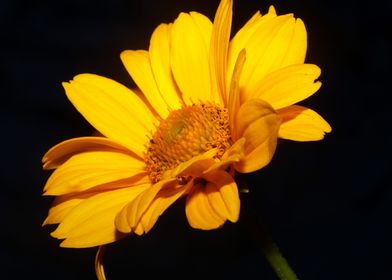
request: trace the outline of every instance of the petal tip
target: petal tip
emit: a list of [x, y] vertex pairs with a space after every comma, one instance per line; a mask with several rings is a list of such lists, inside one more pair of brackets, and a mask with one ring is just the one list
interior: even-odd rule
[[268, 14], [275, 15], [276, 15], [276, 10], [274, 6], [272, 5], [269, 6]]

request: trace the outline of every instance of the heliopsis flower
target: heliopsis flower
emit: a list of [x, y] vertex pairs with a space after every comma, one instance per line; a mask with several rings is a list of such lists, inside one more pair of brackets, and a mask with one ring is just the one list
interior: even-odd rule
[[63, 84], [68, 98], [76, 108], [97, 130], [102, 136], [70, 139], [53, 147], [43, 158], [44, 168], [55, 169], [44, 189], [44, 195], [57, 196], [44, 224], [60, 224], [51, 235], [62, 240], [62, 247], [89, 247], [111, 243], [131, 233], [142, 234], [149, 231], [163, 212], [179, 198], [186, 197], [185, 211], [189, 224], [194, 228], [206, 230], [218, 228], [228, 220], [235, 223], [239, 217], [240, 203], [237, 185], [234, 179], [235, 172], [244, 173], [256, 171], [269, 163], [274, 153], [278, 137], [298, 141], [318, 141], [332, 128], [315, 111], [295, 104], [316, 92], [322, 83], [316, 81], [321, 71], [316, 65], [304, 63], [307, 44], [306, 32], [303, 22], [290, 14], [278, 16], [272, 6], [263, 17], [258, 11], [230, 40], [232, 13], [232, 0], [222, 0], [212, 23], [206, 16], [195, 12], [181, 13], [173, 23], [159, 25], [152, 34], [149, 50], [124, 51], [120, 58], [139, 89], [132, 90], [108, 78], [91, 74], [82, 74]]

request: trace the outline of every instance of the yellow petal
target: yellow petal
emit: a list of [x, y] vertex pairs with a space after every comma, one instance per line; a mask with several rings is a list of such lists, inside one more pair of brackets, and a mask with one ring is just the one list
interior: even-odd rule
[[295, 22], [295, 27], [291, 39], [291, 41], [287, 43], [289, 45], [288, 50], [285, 55], [282, 62], [281, 67], [288, 65], [304, 63], [306, 55], [307, 47], [307, 34], [305, 26], [303, 21], [298, 17]]
[[263, 167], [268, 164], [274, 154], [277, 142], [277, 135], [279, 127], [279, 117], [269, 104], [259, 99], [252, 99], [243, 104], [238, 112], [236, 125], [237, 131], [237, 137], [245, 137], [244, 156], [240, 162], [236, 163], [234, 166], [237, 171], [244, 173], [253, 172]]
[[[228, 107], [227, 105], [229, 116], [229, 122], [231, 132], [235, 131], [234, 125], [237, 113], [239, 109], [240, 105], [240, 92], [239, 83], [242, 71], [246, 58], [246, 54], [245, 50], [242, 50], [239, 54], [234, 70], [231, 81], [229, 94], [228, 101]], [[232, 136], [235, 138], [235, 135]]]
[[205, 174], [212, 171], [217, 170], [225, 170], [229, 167], [234, 163], [239, 162], [244, 155], [244, 150], [245, 138], [241, 138], [238, 140], [227, 150], [219, 161], [213, 163], [206, 169], [201, 173]]
[[250, 97], [253, 98], [260, 98], [268, 102], [275, 109], [279, 109], [294, 104], [303, 100], [315, 93], [321, 87], [321, 81], [314, 82], [320, 75], [321, 71], [318, 66], [311, 64], [298, 64], [296, 65], [291, 65], [271, 73], [261, 80], [258, 87]]
[[276, 11], [273, 5], [270, 5], [268, 12], [268, 15], [272, 15], [276, 16], [276, 14], [277, 16]]
[[229, 58], [229, 64], [234, 65], [230, 60], [236, 59], [232, 56], [240, 49], [245, 48], [247, 53], [247, 62], [244, 67], [240, 85], [243, 90], [244, 100], [251, 98], [249, 95], [253, 93], [257, 88], [261, 79], [268, 74], [288, 65], [303, 63], [305, 58], [306, 50], [306, 30], [301, 20], [295, 20], [291, 14], [276, 17], [272, 11], [268, 15], [254, 21], [241, 31], [240, 29], [238, 38], [234, 37], [231, 48], [232, 52]]
[[186, 104], [190, 105], [195, 102], [202, 101], [206, 101], [210, 100], [211, 94], [211, 87], [209, 63], [209, 56], [210, 40], [212, 29], [212, 23], [205, 16], [194, 12], [189, 14], [181, 13], [174, 23], [172, 28], [171, 41], [171, 55], [170, 59], [173, 73], [176, 82], [182, 94], [183, 99]]
[[221, 216], [217, 214], [211, 205], [208, 196], [205, 192], [205, 187], [196, 185], [193, 188], [191, 192], [187, 197], [186, 204], [186, 214], [189, 224], [194, 228], [205, 230], [215, 229], [221, 226], [225, 221]]
[[121, 151], [125, 153], [132, 153], [128, 149], [116, 142], [110, 139], [102, 137], [80, 137], [67, 140], [60, 143], [51, 148], [44, 156], [42, 160], [44, 169], [52, 169], [56, 168], [62, 164], [72, 156], [72, 155], [88, 151], [96, 151], [101, 150], [110, 151], [117, 150]]
[[233, 4], [232, 0], [222, 0], [217, 10], [214, 21], [211, 38], [210, 63], [212, 93], [211, 100], [218, 104], [222, 104], [227, 105], [228, 101], [228, 96], [226, 92], [227, 55], [230, 37], [232, 18], [232, 8]]
[[144, 229], [142, 225], [142, 223], [138, 223], [136, 227], [135, 227], [133, 232], [137, 234], [138, 235], [142, 235], [144, 233]]
[[217, 149], [211, 149], [204, 153], [193, 157], [189, 160], [185, 162], [180, 163], [178, 166], [171, 170], [166, 171], [163, 175], [162, 178], [166, 179], [170, 178], [174, 178], [185, 175], [192, 176], [197, 176], [201, 174], [206, 170], [207, 166], [210, 166], [213, 161], [213, 159], [217, 152]]
[[48, 216], [42, 225], [53, 224], [61, 223], [68, 213], [78, 205], [85, 200], [90, 197], [98, 193], [92, 192], [86, 192], [86, 193], [66, 195], [56, 197], [49, 211]]
[[104, 192], [95, 195], [87, 199], [72, 209], [57, 228], [51, 235], [59, 239], [66, 239], [59, 245], [63, 247], [73, 247], [78, 248], [87, 247], [91, 247], [109, 243], [115, 241], [125, 236], [116, 231], [114, 220], [117, 214], [125, 204], [132, 200], [139, 194], [147, 189], [151, 185], [141, 185]]
[[165, 119], [169, 113], [169, 107], [164, 100], [157, 86], [152, 70], [148, 51], [142, 50], [135, 51], [131, 50], [126, 50], [121, 53], [120, 57], [128, 72], [137, 85], [141, 90], [146, 97], [149, 102], [162, 119]]
[[99, 76], [91, 74], [82, 74], [75, 77], [71, 83], [63, 83], [67, 96], [80, 113], [99, 131], [104, 135], [126, 147], [143, 158], [144, 146], [147, 139], [146, 135], [150, 133], [154, 128], [154, 124], [155, 118], [148, 108], [134, 92], [122, 85], [112, 80]]
[[237, 36], [239, 32], [245, 32], [245, 29], [250, 28], [251, 28], [251, 27], [254, 23], [258, 23], [257, 22], [262, 16], [260, 12], [261, 11], [257, 11], [245, 24], [237, 33], [236, 36]]
[[154, 225], [163, 212], [179, 198], [183, 195], [190, 189], [191, 183], [186, 184], [188, 185], [182, 186], [178, 186], [174, 188], [166, 188], [160, 191], [156, 196], [151, 204], [141, 218], [139, 222], [142, 226], [143, 230], [137, 234], [147, 233]]
[[129, 178], [115, 181], [92, 188], [83, 192], [73, 193], [57, 196], [52, 204], [47, 217], [42, 225], [61, 223], [68, 213], [79, 204], [88, 198], [97, 194], [101, 192], [115, 189], [133, 186], [150, 184], [149, 178], [145, 175], [144, 177], [135, 183], [135, 179]]
[[324, 134], [331, 132], [331, 126], [317, 113], [311, 109], [296, 105], [294, 105], [278, 111], [279, 116], [282, 118], [282, 124], [280, 125], [279, 134], [280, 138], [288, 139], [298, 141], [315, 141], [320, 140], [324, 138]]
[[120, 232], [127, 233], [132, 232], [138, 224], [141, 218], [153, 201], [157, 194], [162, 188], [167, 187], [174, 187], [177, 183], [176, 179], [169, 179], [167, 180], [162, 180], [155, 184], [149, 187], [146, 191], [142, 193], [129, 203], [122, 208], [117, 215], [115, 221], [116, 227]]
[[240, 209], [240, 201], [237, 186], [233, 178], [227, 172], [223, 171], [215, 171], [207, 173], [203, 176], [208, 182], [205, 191], [207, 195], [209, 203], [217, 214], [224, 220], [228, 219], [232, 222], [236, 222], [238, 220]]
[[140, 175], [145, 173], [145, 163], [141, 160], [119, 152], [99, 151], [95, 151], [77, 154], [73, 156], [61, 166], [52, 173], [44, 187], [45, 195], [60, 195], [68, 193], [84, 191], [96, 186], [126, 178], [134, 177], [136, 182], [140, 177]]
[[260, 12], [255, 13], [255, 15], [237, 32], [231, 41], [229, 45], [228, 60], [228, 72], [227, 83], [230, 87], [231, 80], [231, 76], [238, 56], [241, 51], [248, 45], [249, 41], [261, 25], [271, 18], [276, 18], [276, 13], [271, 13], [271, 10], [267, 15], [261, 16]]
[[150, 43], [149, 51], [151, 66], [154, 76], [157, 85], [163, 99], [169, 108], [173, 110], [180, 109], [182, 105], [182, 100], [172, 73], [170, 63], [170, 51], [171, 29], [171, 25], [165, 24], [160, 24], [155, 30], [152, 35]]

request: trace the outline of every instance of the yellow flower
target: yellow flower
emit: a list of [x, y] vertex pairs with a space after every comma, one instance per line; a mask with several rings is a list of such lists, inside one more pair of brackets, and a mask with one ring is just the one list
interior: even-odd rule
[[220, 227], [226, 220], [237, 222], [240, 209], [240, 201], [234, 177], [235, 172], [247, 173], [257, 170], [268, 164], [275, 152], [277, 137], [299, 141], [319, 140], [332, 128], [313, 110], [294, 104], [308, 97], [317, 91], [322, 83], [314, 81], [320, 76], [320, 69], [315, 65], [304, 63], [307, 44], [305, 27], [302, 21], [294, 18], [292, 14], [277, 16], [272, 6], [264, 17], [258, 12], [230, 39], [232, 15], [232, 0], [222, 0], [213, 23], [203, 15], [195, 12], [181, 13], [173, 23], [159, 25], [152, 34], [149, 50], [124, 51], [120, 58], [140, 90], [132, 90], [110, 79], [91, 74], [80, 74], [68, 83], [63, 83], [68, 98], [82, 115], [101, 133], [104, 137], [81, 137], [62, 142], [48, 151], [43, 160], [45, 169], [56, 169], [47, 181], [43, 194], [57, 196], [44, 224], [60, 224], [51, 235], [62, 240], [61, 247], [88, 247], [107, 244], [134, 232], [139, 235], [149, 231], [163, 212], [180, 197], [186, 196], [186, 215], [191, 227], [207, 230]]

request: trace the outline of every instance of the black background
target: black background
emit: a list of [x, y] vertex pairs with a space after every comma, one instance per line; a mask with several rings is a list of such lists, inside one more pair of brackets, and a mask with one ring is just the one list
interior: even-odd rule
[[[322, 69], [322, 89], [303, 104], [316, 110], [330, 122], [334, 131], [321, 142], [305, 143], [281, 141], [271, 165], [247, 177], [251, 191], [247, 196], [249, 210], [255, 213], [257, 222], [265, 224], [294, 269], [302, 280], [325, 279], [390, 279], [392, 193], [387, 172], [390, 157], [391, 127], [390, 105], [387, 98], [390, 94], [391, 37], [390, 18], [391, 4], [387, 1], [281, 1], [269, 2], [260, 0], [246, 1], [235, 0], [233, 28], [235, 32], [258, 8], [265, 14], [270, 4], [274, 4], [279, 14], [293, 12], [305, 22], [308, 33], [308, 47], [307, 62], [319, 65]], [[42, 187], [50, 173], [41, 170], [40, 159], [46, 150], [62, 140], [91, 134], [92, 128], [77, 112], [66, 98], [60, 83], [79, 73], [89, 72], [109, 77], [129, 86], [134, 86], [119, 59], [119, 53], [126, 49], [147, 49], [151, 33], [160, 22], [172, 22], [181, 11], [196, 10], [212, 18], [219, 1], [198, 0], [180, 1], [153, 0], [135, 1], [20, 1], [2, 0], [0, 6], [1, 58], [0, 62], [1, 130], [1, 212], [0, 279], [94, 279], [93, 262], [95, 249], [66, 249], [58, 247], [59, 242], [48, 235], [54, 227], [40, 227], [50, 206], [51, 198], [41, 196]], [[226, 223], [220, 230], [203, 232], [191, 229], [184, 214], [184, 201], [179, 201], [164, 214], [150, 233], [141, 237], [133, 236], [109, 246], [105, 258], [108, 279], [132, 279], [136, 277], [191, 278], [197, 277], [221, 279], [277, 279], [247, 230], [243, 216], [237, 224]]]

